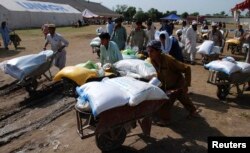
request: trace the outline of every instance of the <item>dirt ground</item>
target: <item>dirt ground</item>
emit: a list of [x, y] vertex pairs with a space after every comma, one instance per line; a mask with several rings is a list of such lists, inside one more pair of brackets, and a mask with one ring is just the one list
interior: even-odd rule
[[[82, 140], [77, 133], [76, 115], [74, 109], [75, 99], [64, 97], [60, 89], [62, 85], [47, 81], [42, 78], [38, 96], [34, 97], [29, 97], [26, 91], [22, 88], [16, 88], [14, 79], [0, 71], [0, 153], [16, 152], [21, 153], [50, 153], [54, 152], [67, 153], [76, 153], [80, 152], [89, 153], [97, 153], [101, 152], [95, 145], [95, 136]], [[127, 135], [125, 142], [122, 147], [112, 152], [119, 153], [133, 153], [137, 152], [142, 153], [203, 153], [207, 152], [207, 136], [250, 136], [250, 102], [250, 92], [246, 92], [237, 98], [235, 89], [231, 90], [232, 94], [227, 97], [226, 101], [220, 101], [216, 96], [216, 86], [207, 83], [208, 71], [203, 68], [199, 55], [197, 55], [198, 64], [190, 67], [192, 68], [192, 85], [189, 89], [191, 98], [195, 105], [201, 109], [200, 117], [190, 119], [186, 118], [188, 113], [178, 101], [172, 111], [172, 119], [170, 125], [163, 127], [153, 125], [151, 131], [151, 137], [143, 136], [139, 125]], [[80, 28], [59, 28], [58, 30], [65, 38], [69, 40], [70, 44], [67, 48], [67, 66], [85, 62], [88, 60], [99, 61], [96, 54], [93, 54], [89, 45], [91, 39], [95, 37], [95, 29], [100, 26], [89, 26]], [[44, 41], [42, 35], [32, 34], [33, 31], [27, 30], [29, 36], [21, 31], [17, 31], [22, 39], [21, 45], [16, 51], [12, 45], [9, 50], [0, 49], [0, 62], [20, 56], [29, 54], [36, 53], [42, 49]], [[53, 66], [51, 74], [55, 74], [58, 70]], [[225, 48], [222, 57], [230, 54]], [[236, 58], [240, 60], [245, 58], [237, 54]], [[128, 30], [131, 27], [127, 26]]]

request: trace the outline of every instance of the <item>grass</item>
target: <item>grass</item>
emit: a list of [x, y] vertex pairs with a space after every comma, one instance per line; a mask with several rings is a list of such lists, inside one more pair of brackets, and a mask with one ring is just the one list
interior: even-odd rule
[[[95, 25], [91, 26], [85, 26], [80, 28], [64, 27], [58, 27], [55, 31], [63, 35], [72, 36], [77, 36], [75, 37], [82, 35], [80, 36], [89, 35], [95, 35], [96, 31], [96, 28], [100, 27], [100, 24], [99, 26]], [[42, 32], [40, 28], [35, 28], [37, 29], [29, 29], [19, 30], [15, 30], [15, 32], [19, 35], [23, 37], [40, 37], [42, 33]], [[104, 25], [101, 26], [104, 27]]]

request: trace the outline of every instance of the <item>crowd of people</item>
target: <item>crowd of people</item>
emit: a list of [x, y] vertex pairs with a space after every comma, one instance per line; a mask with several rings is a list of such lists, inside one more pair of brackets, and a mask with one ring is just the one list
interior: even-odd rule
[[[123, 59], [121, 51], [127, 48], [125, 46], [138, 47], [138, 52], [147, 54], [150, 61], [156, 70], [158, 79], [160, 80], [162, 84], [161, 89], [166, 92], [178, 90], [178, 94], [174, 98], [179, 100], [189, 112], [189, 116], [197, 116], [199, 112], [197, 108], [194, 105], [189, 97], [188, 91], [188, 87], [191, 86], [191, 67], [187, 64], [196, 65], [197, 27], [197, 22], [193, 20], [189, 27], [186, 21], [182, 21], [181, 35], [177, 34], [178, 38], [173, 35], [174, 26], [164, 19], [159, 30], [157, 30], [150, 18], [146, 23], [145, 27], [141, 21], [135, 21], [133, 26], [131, 26], [131, 30], [129, 34], [127, 34], [127, 30], [122, 24], [122, 19], [118, 18], [113, 21], [112, 18], [108, 18], [106, 26], [106, 31], [99, 34], [99, 37], [101, 41], [100, 52], [100, 60], [102, 66], [108, 63], [111, 64]], [[54, 24], [47, 24], [43, 31], [46, 41], [43, 49], [46, 50], [48, 44], [51, 44], [51, 49], [56, 52], [58, 52], [55, 59], [55, 65], [60, 69], [65, 68], [66, 58], [66, 54], [65, 47], [68, 47], [69, 42], [56, 32], [56, 28]], [[217, 23], [213, 22], [211, 25], [212, 29], [208, 33], [208, 39], [213, 41], [215, 45], [223, 47], [223, 40], [225, 43], [226, 35], [225, 27]], [[247, 40], [250, 44], [250, 34], [246, 34], [239, 24], [238, 29], [235, 33], [235, 37]], [[166, 110], [162, 115], [165, 123], [170, 119], [165, 117], [170, 115], [168, 113], [173, 103], [166, 106], [164, 106]], [[246, 62], [250, 63], [249, 54]], [[203, 26], [208, 29], [208, 27]]]

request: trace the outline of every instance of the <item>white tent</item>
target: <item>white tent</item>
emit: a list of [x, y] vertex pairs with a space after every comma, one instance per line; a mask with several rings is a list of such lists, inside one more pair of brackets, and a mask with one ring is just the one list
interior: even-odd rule
[[21, 28], [40, 27], [45, 23], [53, 23], [57, 25], [58, 26], [62, 26], [71, 25], [73, 21], [74, 22], [80, 19], [82, 19], [81, 12], [70, 6], [69, 5], [52, 3], [46, 2], [42, 2], [22, 0], [0, 0], [0, 22], [4, 21], [8, 21], [7, 22], [10, 28]]
[[82, 16], [85, 18], [89, 18], [98, 17], [98, 16], [99, 15], [95, 14], [89, 10], [87, 9], [86, 9], [82, 12]]

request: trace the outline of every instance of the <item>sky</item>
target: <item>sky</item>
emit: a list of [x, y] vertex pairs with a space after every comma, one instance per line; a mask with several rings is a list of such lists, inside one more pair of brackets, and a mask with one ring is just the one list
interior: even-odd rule
[[[234, 7], [237, 3], [243, 2], [245, 0], [90, 0], [88, 1], [94, 2], [98, 2], [112, 10], [118, 5], [124, 5], [132, 6], [137, 8], [142, 8], [143, 11], [147, 11], [151, 8], [159, 9], [157, 10], [164, 13], [167, 11], [172, 11], [176, 10], [177, 14], [181, 14], [185, 12], [192, 13], [197, 12], [201, 15], [210, 14], [221, 13], [219, 12], [224, 11], [226, 14], [231, 15], [230, 9]], [[245, 10], [244, 12], [241, 13], [245, 13]]]

